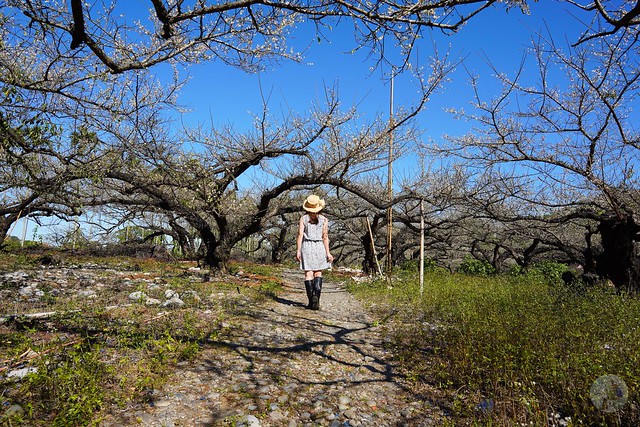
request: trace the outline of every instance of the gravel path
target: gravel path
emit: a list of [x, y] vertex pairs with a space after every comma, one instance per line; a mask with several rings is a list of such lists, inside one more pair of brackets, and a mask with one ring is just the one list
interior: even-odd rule
[[[229, 319], [230, 336], [222, 340], [208, 342], [195, 360], [179, 364], [173, 377], [162, 391], [156, 391], [148, 404], [127, 407], [112, 416], [103, 426], [139, 425], [144, 426], [289, 426], [437, 426], [443, 418], [441, 411], [426, 399], [413, 393], [396, 373], [389, 354], [383, 348], [380, 330], [355, 298], [345, 291], [342, 284], [325, 281], [319, 312], [305, 309], [306, 299], [301, 272], [287, 269], [284, 273], [285, 289], [278, 298], [257, 304], [247, 303], [237, 316]], [[237, 295], [238, 303], [242, 303], [242, 295]]]

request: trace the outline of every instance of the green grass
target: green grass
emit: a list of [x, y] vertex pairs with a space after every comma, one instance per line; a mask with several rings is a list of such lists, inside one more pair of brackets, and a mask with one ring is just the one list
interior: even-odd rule
[[[609, 288], [595, 288], [582, 293], [571, 292], [556, 284], [545, 283], [540, 274], [519, 277], [507, 276], [482, 277], [440, 272], [426, 273], [424, 294], [420, 295], [415, 275], [403, 275], [390, 290], [386, 281], [352, 287], [356, 293], [372, 301], [391, 300], [390, 307], [377, 307], [383, 312], [390, 309], [397, 313], [395, 322], [388, 326], [399, 362], [415, 382], [435, 385], [443, 394], [456, 422], [461, 425], [550, 425], [549, 417], [569, 418], [570, 425], [640, 425], [639, 399], [632, 392], [640, 387], [640, 299], [613, 293]], [[621, 377], [630, 391], [623, 409], [611, 413], [600, 410], [592, 402], [590, 390], [597, 378], [610, 374]], [[492, 401], [488, 410], [482, 405]]]

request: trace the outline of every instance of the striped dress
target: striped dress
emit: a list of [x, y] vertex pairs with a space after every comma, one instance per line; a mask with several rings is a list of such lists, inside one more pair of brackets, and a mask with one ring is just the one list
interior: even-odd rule
[[310, 223], [308, 214], [303, 216], [304, 232], [301, 248], [301, 259], [300, 268], [305, 271], [318, 271], [331, 268], [331, 264], [327, 260], [327, 254], [322, 239], [322, 233], [323, 225], [326, 220], [325, 216], [318, 216], [318, 223], [314, 224]]

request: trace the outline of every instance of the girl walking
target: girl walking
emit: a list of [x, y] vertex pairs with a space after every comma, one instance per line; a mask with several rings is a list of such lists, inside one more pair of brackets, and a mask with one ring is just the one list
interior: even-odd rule
[[331, 267], [334, 258], [329, 249], [328, 219], [319, 213], [325, 206], [325, 201], [316, 195], [310, 195], [305, 200], [302, 206], [306, 213], [300, 219], [297, 240], [297, 247], [296, 258], [300, 263], [300, 267], [304, 272], [304, 283], [309, 302], [307, 308], [318, 311], [322, 284], [322, 271]]

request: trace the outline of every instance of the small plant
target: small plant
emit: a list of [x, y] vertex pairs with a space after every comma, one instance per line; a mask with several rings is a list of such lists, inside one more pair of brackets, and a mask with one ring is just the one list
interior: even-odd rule
[[487, 276], [495, 274], [495, 268], [488, 262], [469, 257], [466, 257], [459, 266], [457, 270], [460, 273], [471, 275], [482, 276]]
[[37, 372], [27, 376], [21, 390], [22, 398], [29, 401], [35, 415], [41, 414], [51, 408], [56, 408], [56, 412], [49, 421], [47, 425], [56, 426], [69, 426], [86, 425], [93, 417], [95, 412], [100, 410], [105, 399], [104, 390], [102, 383], [108, 375], [108, 370], [106, 366], [100, 359], [100, 347], [94, 347], [85, 350], [79, 344], [63, 353], [41, 358], [37, 364]]
[[545, 283], [550, 284], [556, 284], [561, 282], [563, 273], [569, 270], [567, 265], [551, 261], [546, 261], [535, 264], [526, 271], [526, 275], [532, 278], [541, 280]]

